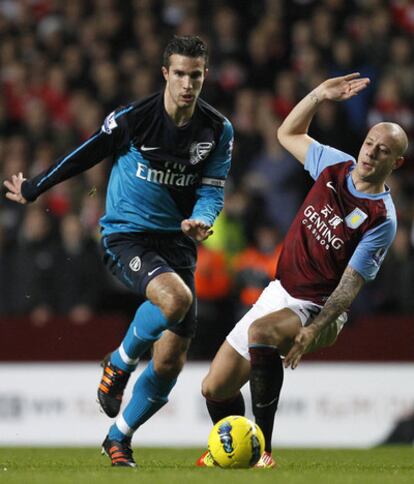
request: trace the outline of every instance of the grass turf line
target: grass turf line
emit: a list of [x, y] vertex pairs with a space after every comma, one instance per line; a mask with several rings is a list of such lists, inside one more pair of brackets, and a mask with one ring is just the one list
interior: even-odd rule
[[98, 449], [88, 448], [4, 448], [0, 449], [0, 484], [11, 484], [89, 484], [97, 482], [101, 484], [133, 483], [148, 484], [193, 484], [238, 482], [237, 484], [275, 483], [292, 484], [324, 483], [347, 484], [414, 484], [414, 447], [383, 447], [367, 450], [351, 449], [275, 449], [274, 453], [278, 464], [277, 469], [265, 469], [231, 470], [204, 468], [195, 468], [194, 463], [204, 449], [164, 448], [136, 448], [134, 453], [139, 469], [111, 468], [108, 457], [100, 455]]

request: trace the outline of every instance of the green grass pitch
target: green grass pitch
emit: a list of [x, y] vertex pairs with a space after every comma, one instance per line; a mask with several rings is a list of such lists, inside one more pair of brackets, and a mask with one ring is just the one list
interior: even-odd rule
[[87, 483], [114, 484], [118, 483], [129, 484], [174, 484], [223, 483], [252, 484], [261, 483], [306, 484], [310, 483], [325, 484], [387, 484], [414, 483], [414, 447], [383, 447], [369, 450], [341, 449], [275, 449], [274, 453], [279, 466], [275, 469], [226, 470], [215, 468], [196, 468], [193, 464], [203, 449], [159, 448], [135, 448], [134, 455], [139, 467], [135, 469], [125, 468], [111, 468], [107, 457], [101, 455], [97, 449], [87, 448], [4, 448], [0, 449], [0, 484], [80, 484]]

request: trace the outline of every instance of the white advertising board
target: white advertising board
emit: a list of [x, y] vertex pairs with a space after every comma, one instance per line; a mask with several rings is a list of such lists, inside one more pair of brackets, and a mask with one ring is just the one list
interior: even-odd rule
[[[368, 447], [376, 444], [388, 434], [397, 419], [414, 407], [414, 364], [326, 364], [302, 363], [295, 371], [287, 370], [274, 430], [274, 445], [279, 446]], [[85, 363], [65, 364], [60, 363], [46, 364], [0, 364], [0, 445], [100, 445], [112, 421], [100, 412], [96, 403], [96, 390], [101, 374], [101, 369], [98, 364]], [[211, 425], [200, 390], [201, 382], [208, 369], [208, 364], [188, 363], [181, 375], [167, 405], [136, 433], [134, 440], [135, 446], [205, 446]], [[248, 385], [242, 390], [246, 398], [247, 416], [251, 416]], [[132, 377], [125, 398], [130, 396], [134, 381]]]

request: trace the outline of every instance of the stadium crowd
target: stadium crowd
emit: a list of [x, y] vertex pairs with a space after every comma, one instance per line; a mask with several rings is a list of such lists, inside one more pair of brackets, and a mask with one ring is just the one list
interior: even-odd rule
[[[277, 127], [301, 97], [325, 78], [356, 71], [371, 78], [371, 87], [345, 104], [325, 103], [319, 110], [310, 132], [320, 141], [356, 155], [367, 128], [383, 120], [398, 122], [412, 138], [414, 127], [414, 71], [413, 66], [414, 4], [408, 0], [324, 0], [316, 1], [258, 0], [254, 2], [185, 0], [70, 0], [0, 0], [0, 180], [20, 171], [30, 176], [47, 167], [56, 157], [78, 145], [99, 128], [105, 116], [116, 108], [161, 89], [160, 61], [163, 47], [172, 35], [200, 35], [210, 46], [210, 67], [202, 97], [228, 116], [235, 128], [233, 165], [227, 185], [225, 208], [216, 223], [214, 235], [200, 248], [197, 281], [199, 301], [199, 341], [213, 333], [219, 341], [272, 278], [280, 243], [311, 182], [298, 163], [280, 147], [275, 135]], [[0, 315], [28, 315], [39, 325], [56, 314], [67, 315], [76, 323], [86, 322], [93, 312], [117, 310], [133, 311], [131, 297], [107, 274], [99, 260], [99, 218], [103, 211], [109, 159], [82, 175], [57, 186], [32, 205], [23, 207], [0, 198]], [[414, 159], [412, 147], [404, 166], [393, 175], [390, 185], [398, 212], [399, 226], [397, 235], [376, 282], [364, 288], [353, 309], [358, 315], [369, 312], [410, 313], [414, 308], [412, 293], [414, 285]]]

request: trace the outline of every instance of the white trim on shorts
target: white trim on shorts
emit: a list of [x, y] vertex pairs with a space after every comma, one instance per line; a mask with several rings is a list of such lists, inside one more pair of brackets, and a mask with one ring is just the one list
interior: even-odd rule
[[[226, 338], [229, 344], [242, 356], [246, 359], [250, 360], [248, 349], [248, 331], [251, 324], [258, 319], [273, 312], [287, 308], [294, 312], [300, 319], [302, 326], [306, 326], [320, 311], [322, 307], [310, 301], [294, 298], [284, 289], [279, 280], [274, 280], [265, 288], [254, 305], [252, 307], [235, 326]], [[341, 330], [347, 319], [346, 313], [344, 313], [335, 321], [334, 336], [330, 330], [329, 338], [334, 340]], [[318, 347], [326, 346], [331, 341], [326, 341], [322, 338], [318, 338]]]

